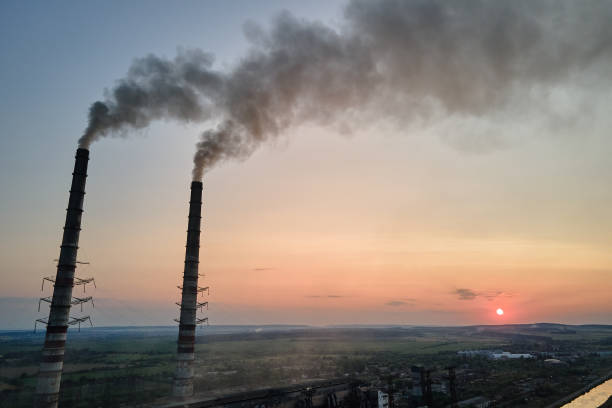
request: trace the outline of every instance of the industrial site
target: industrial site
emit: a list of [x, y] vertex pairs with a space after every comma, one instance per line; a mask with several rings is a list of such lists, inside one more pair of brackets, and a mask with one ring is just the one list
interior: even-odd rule
[[[567, 397], [610, 375], [612, 326], [571, 326], [540, 324], [508, 326], [436, 327], [321, 328], [292, 326], [211, 326], [198, 330], [189, 385], [194, 388], [190, 397], [177, 401], [172, 395], [176, 392], [177, 372], [182, 387], [188, 379], [176, 367], [176, 327], [82, 329], [70, 335], [75, 346], [66, 355], [59, 406], [234, 407], [277, 406], [300, 407], [370, 407], [374, 408], [431, 406], [486, 407], [536, 407], [561, 406], [567, 403]], [[31, 407], [37, 373], [36, 366], [41, 336], [31, 333], [2, 333], [2, 377], [5, 384], [2, 394], [4, 406]]]
[[0, 69], [0, 164], [2, 245], [0, 249], [0, 408], [144, 407], [149, 408], [442, 408], [477, 407], [604, 408], [612, 405], [612, 172], [609, 106], [612, 102], [612, 5], [606, 2], [442, 0], [187, 1], [25, 2], [10, 0], [0, 5], [3, 63]]

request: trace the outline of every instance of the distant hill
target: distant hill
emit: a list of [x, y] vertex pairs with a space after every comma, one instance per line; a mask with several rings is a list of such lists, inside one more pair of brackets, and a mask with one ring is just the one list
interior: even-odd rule
[[[552, 335], [568, 335], [591, 330], [612, 331], [612, 325], [568, 325], [553, 323], [536, 323], [532, 324], [457, 326], [446, 327], [442, 326], [360, 325], [315, 326], [301, 325], [212, 325], [203, 327], [196, 332], [199, 341], [206, 342], [210, 336], [218, 340], [224, 336], [241, 335], [244, 339], [253, 338], [276, 338], [280, 336], [318, 337], [322, 336], [326, 337], [333, 336], [340, 338], [349, 337], [358, 332], [360, 336], [386, 338], [399, 337], [421, 337], [439, 334], [449, 334], [496, 338], [506, 338], [519, 342], [524, 341], [549, 342]], [[71, 327], [69, 333], [72, 338], [82, 338], [95, 337], [100, 339], [124, 336], [135, 338], [177, 336], [178, 326], [111, 326], [105, 327], [81, 328], [80, 332]], [[23, 340], [42, 343], [45, 333], [44, 328], [40, 328], [35, 334], [32, 330], [0, 330], [0, 340], [10, 341]], [[603, 337], [601, 342], [608, 344], [612, 339], [612, 334], [608, 337]]]

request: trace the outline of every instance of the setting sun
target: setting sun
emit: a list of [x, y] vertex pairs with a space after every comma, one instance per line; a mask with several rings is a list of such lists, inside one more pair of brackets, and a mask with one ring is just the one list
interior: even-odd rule
[[499, 308], [496, 311], [497, 315], [501, 316], [501, 315], [505, 314], [504, 313], [503, 309]]

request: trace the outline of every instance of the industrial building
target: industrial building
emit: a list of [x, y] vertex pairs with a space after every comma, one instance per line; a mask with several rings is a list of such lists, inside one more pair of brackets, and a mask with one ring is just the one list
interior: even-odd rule
[[360, 381], [351, 379], [319, 381], [311, 383], [287, 387], [266, 389], [230, 395], [215, 399], [186, 401], [179, 403], [166, 405], [162, 408], [267, 408], [271, 407], [280, 408], [335, 408], [339, 407], [370, 408], [378, 408], [378, 394], [360, 386]]

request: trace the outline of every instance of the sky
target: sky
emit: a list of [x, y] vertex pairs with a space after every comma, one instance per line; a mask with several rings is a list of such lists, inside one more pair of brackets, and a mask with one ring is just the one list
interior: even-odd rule
[[[356, 112], [350, 131], [317, 113], [314, 120], [297, 121], [256, 146], [248, 155], [219, 162], [204, 174], [204, 210], [200, 257], [203, 284], [210, 287], [210, 324], [399, 324], [440, 325], [550, 322], [612, 324], [612, 211], [612, 160], [609, 50], [604, 47], [590, 63], [580, 52], [565, 53], [576, 58], [556, 75], [539, 74], [507, 84], [495, 81], [477, 89], [482, 81], [466, 67], [465, 84], [479, 93], [449, 96], [449, 77], [457, 60], [444, 61], [454, 50], [436, 56], [439, 69], [432, 75], [403, 73], [400, 78], [423, 82], [411, 87], [420, 101], [439, 98], [443, 105], [422, 116], [403, 101], [373, 95], [373, 108]], [[0, 174], [0, 329], [30, 328], [46, 311], [37, 312], [38, 297], [51, 295], [49, 285], [40, 291], [42, 277], [54, 276], [77, 141], [86, 129], [89, 105], [108, 95], [136, 59], [152, 54], [171, 60], [182, 50], [196, 48], [215, 55], [214, 69], [227, 73], [243, 62], [254, 40], [253, 22], [266, 31], [280, 11], [342, 32], [345, 1], [228, 1], [34, 2], [3, 1], [0, 7]], [[97, 325], [169, 325], [177, 315], [181, 283], [193, 154], [201, 133], [217, 125], [219, 117], [197, 123], [164, 118], [92, 143], [79, 258], [92, 264], [78, 267], [78, 277], [94, 276], [98, 287], [86, 289], [96, 298], [91, 320]], [[495, 89], [510, 95], [500, 104]]]

